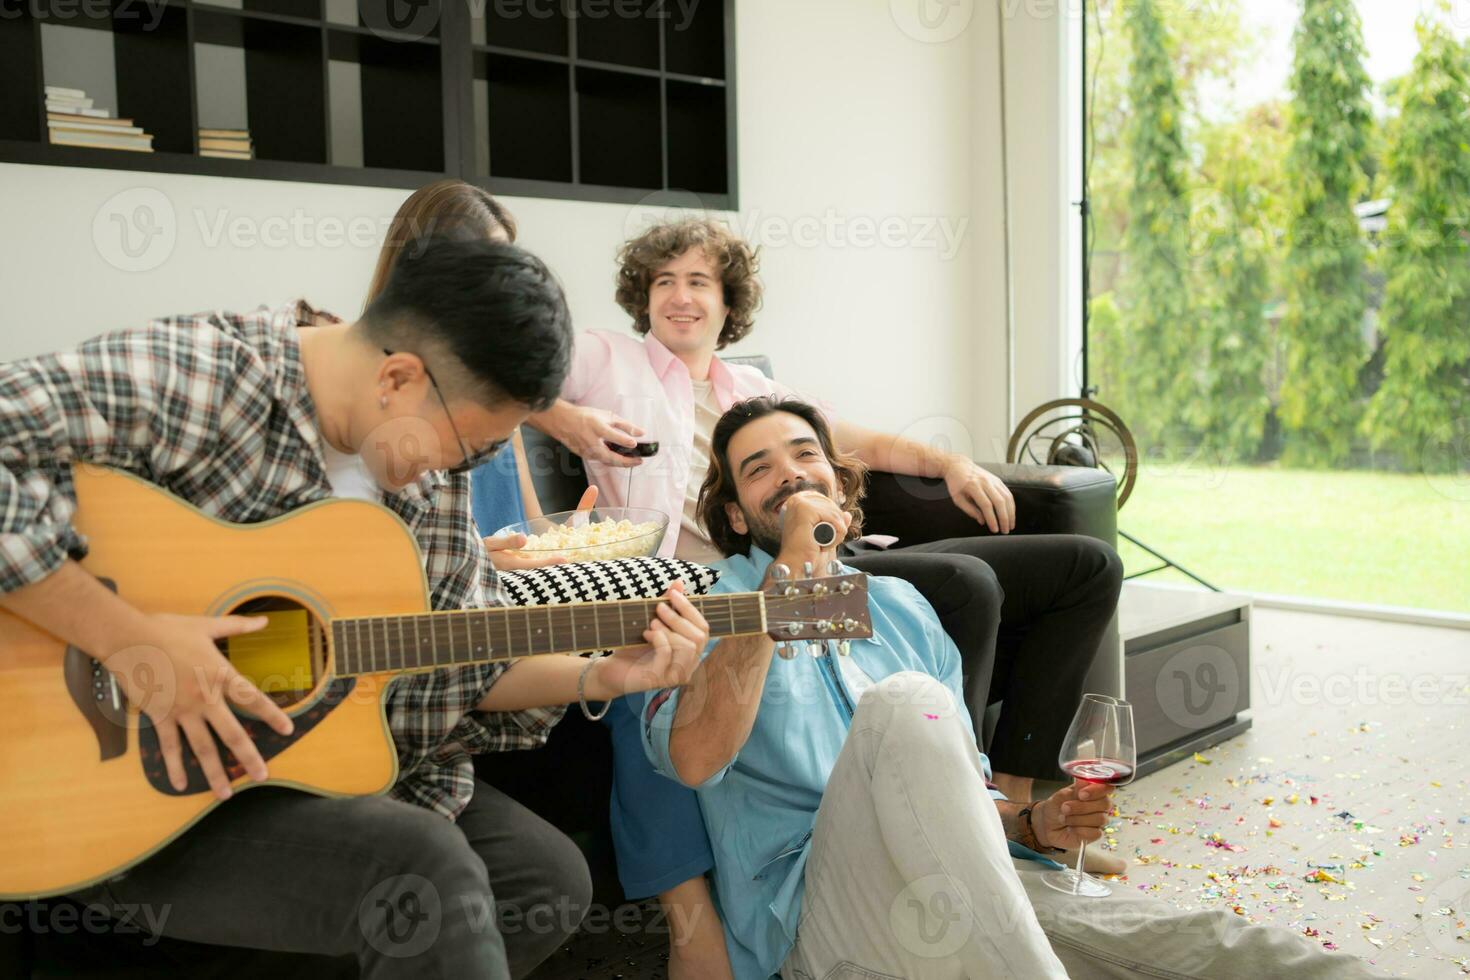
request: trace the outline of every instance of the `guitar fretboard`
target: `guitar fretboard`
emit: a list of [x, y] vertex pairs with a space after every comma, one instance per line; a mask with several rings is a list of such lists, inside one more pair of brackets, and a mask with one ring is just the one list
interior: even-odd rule
[[[575, 653], [645, 644], [643, 634], [655, 616], [659, 598], [615, 601], [504, 607], [404, 615], [336, 619], [330, 623], [338, 677], [505, 661], [520, 657], [556, 653]], [[762, 595], [754, 592], [711, 596], [691, 596], [691, 601], [709, 623], [711, 637], [757, 634], [767, 631]]]

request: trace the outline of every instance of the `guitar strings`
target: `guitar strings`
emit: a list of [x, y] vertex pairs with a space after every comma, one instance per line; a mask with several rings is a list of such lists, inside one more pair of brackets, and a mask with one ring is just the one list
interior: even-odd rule
[[[385, 670], [430, 668], [468, 662], [509, 660], [546, 653], [641, 645], [635, 642], [578, 644], [589, 630], [600, 635], [605, 627], [616, 634], [632, 634], [626, 615], [641, 613], [649, 624], [658, 621], [656, 607], [666, 600], [660, 597], [591, 603], [579, 602], [532, 606], [501, 606], [364, 617], [343, 617], [330, 622], [338, 665], [357, 667], [344, 673], [372, 673], [381, 654]], [[831, 620], [836, 617], [799, 612], [789, 607], [836, 600], [837, 593], [827, 597], [804, 594], [792, 596], [749, 592], [726, 595], [689, 596], [710, 622], [717, 634], [752, 635], [762, 632], [761, 626], [805, 626]], [[458, 658], [460, 640], [475, 646], [474, 630], [478, 627], [489, 637], [490, 617], [476, 614], [506, 611], [501, 623], [512, 645], [521, 646], [517, 634], [522, 628], [537, 631], [527, 634], [524, 653], [503, 652], [501, 656]], [[228, 639], [242, 652], [302, 633], [300, 627], [270, 627]], [[413, 628], [418, 647], [401, 646], [392, 631]], [[749, 609], [758, 596], [767, 612], [764, 624], [757, 609]], [[510, 624], [510, 609], [522, 610], [521, 623]], [[422, 628], [428, 627], [430, 650], [422, 650]], [[568, 647], [556, 642], [559, 633], [569, 637], [576, 646]], [[366, 644], [384, 643], [382, 652], [367, 653]], [[365, 625], [370, 634], [364, 638], [360, 632]], [[619, 637], [630, 641], [639, 633]]]
[[[529, 619], [533, 613], [549, 614], [549, 618], [565, 620], [561, 625], [569, 629], [577, 629], [572, 620], [579, 618], [586, 619], [587, 603], [569, 603], [538, 606], [487, 607], [483, 609], [453, 610], [439, 612], [406, 614], [378, 617], [345, 617], [330, 621], [333, 625], [355, 623], [366, 625], [370, 629], [387, 628], [400, 620], [422, 626], [425, 619], [431, 619], [429, 625], [432, 632], [441, 620], [450, 631], [456, 626], [467, 627], [474, 624], [470, 618], [479, 613], [492, 613], [500, 610], [521, 609]], [[223, 638], [233, 644], [272, 642], [301, 635], [303, 627], [268, 627], [264, 629]], [[782, 607], [812, 601], [810, 596], [788, 597], [766, 597], [765, 603], [768, 614], [774, 607]], [[598, 628], [604, 615], [610, 617], [611, 611], [597, 609], [592, 612], [598, 621], [585, 628]], [[816, 622], [828, 617], [812, 614], [799, 620]], [[731, 615], [734, 602], [728, 602], [723, 612], [727, 618]], [[648, 617], [650, 623], [658, 620], [655, 612]], [[457, 621], [447, 618], [456, 615], [466, 617]], [[620, 624], [625, 623], [627, 617], [620, 617]], [[712, 600], [723, 597], [704, 597]]]

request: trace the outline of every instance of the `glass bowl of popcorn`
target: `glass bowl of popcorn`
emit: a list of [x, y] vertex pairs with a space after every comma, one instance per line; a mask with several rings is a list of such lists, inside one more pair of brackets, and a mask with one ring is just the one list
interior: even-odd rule
[[523, 534], [527, 537], [526, 545], [515, 552], [534, 558], [562, 558], [569, 562], [584, 562], [656, 555], [669, 523], [669, 516], [657, 510], [641, 508], [594, 508], [553, 513], [513, 524], [498, 530], [495, 535]]

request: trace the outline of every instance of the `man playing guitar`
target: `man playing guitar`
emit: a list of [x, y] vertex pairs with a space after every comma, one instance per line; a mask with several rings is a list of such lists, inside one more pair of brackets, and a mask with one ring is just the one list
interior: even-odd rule
[[[512, 244], [436, 239], [405, 250], [384, 290], [357, 322], [321, 324], [304, 302], [240, 315], [218, 312], [164, 319], [90, 340], [73, 351], [0, 365], [0, 607], [102, 662], [130, 701], [149, 714], [172, 786], [181, 790], [193, 764], [220, 799], [271, 774], [234, 708], [287, 736], [293, 721], [224, 659], [215, 642], [261, 629], [261, 618], [146, 615], [81, 568], [88, 544], [74, 526], [73, 464], [102, 464], [158, 484], [221, 522], [259, 524], [333, 495], [366, 498], [390, 507], [416, 538], [434, 610], [475, 608], [496, 602], [495, 576], [470, 516], [468, 471], [500, 448], [530, 411], [551, 404], [567, 372], [572, 332], [562, 291], [542, 262]], [[577, 927], [590, 896], [586, 866], [574, 845], [539, 818], [473, 777], [470, 753], [538, 746], [568, 703], [683, 683], [708, 635], [705, 621], [677, 588], [671, 588], [639, 647], [596, 661], [557, 655], [408, 674], [387, 689], [386, 715], [398, 756], [399, 778], [388, 797], [325, 798], [274, 786], [260, 787], [213, 811], [139, 866], [78, 893], [90, 904], [170, 906], [166, 934], [200, 942], [356, 957], [363, 976], [517, 977], [529, 971]], [[496, 908], [514, 907], [524, 924], [546, 919], [547, 928], [497, 929]], [[403, 923], [433, 906], [433, 926], [404, 941]], [[125, 821], [100, 798], [89, 821]]]

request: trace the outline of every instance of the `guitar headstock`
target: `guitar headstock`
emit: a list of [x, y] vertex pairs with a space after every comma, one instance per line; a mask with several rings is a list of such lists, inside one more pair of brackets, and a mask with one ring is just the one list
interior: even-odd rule
[[832, 574], [815, 578], [808, 567], [803, 578], [793, 578], [783, 566], [777, 566], [772, 575], [772, 582], [764, 592], [768, 634], [780, 645], [781, 656], [788, 658], [794, 655], [787, 643], [837, 641], [843, 654], [847, 652], [845, 641], [872, 637], [872, 626], [868, 607], [867, 576], [861, 572]]

